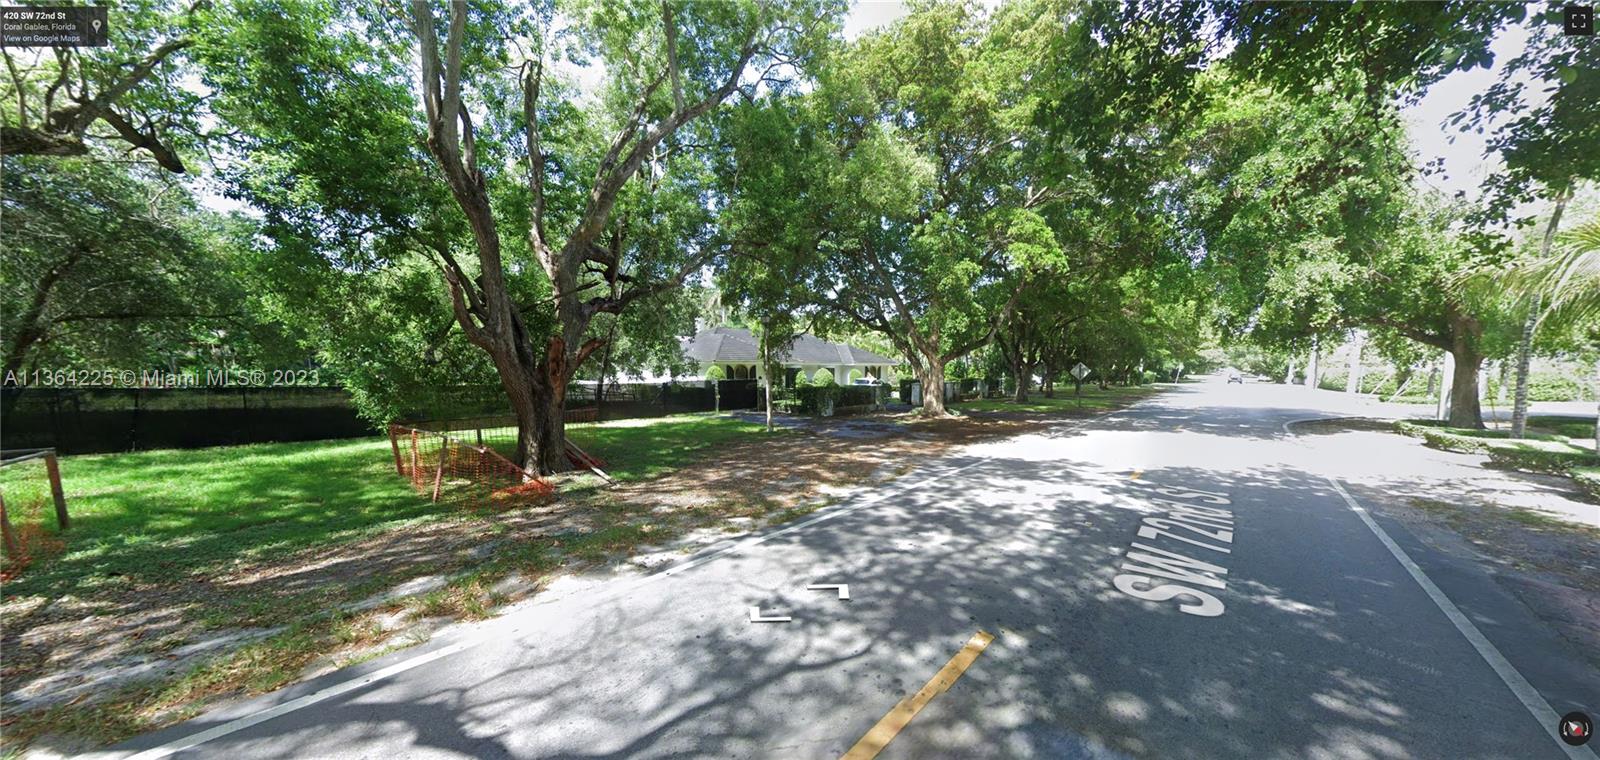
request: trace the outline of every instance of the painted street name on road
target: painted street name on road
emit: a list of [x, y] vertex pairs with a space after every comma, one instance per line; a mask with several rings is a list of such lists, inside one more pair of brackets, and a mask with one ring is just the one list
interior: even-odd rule
[[1234, 529], [1232, 512], [1214, 505], [1231, 505], [1226, 494], [1187, 488], [1157, 487], [1147, 500], [1165, 509], [1162, 515], [1142, 519], [1137, 535], [1142, 541], [1133, 541], [1112, 583], [1119, 591], [1139, 599], [1156, 602], [1176, 601], [1180, 612], [1205, 618], [1223, 615], [1226, 606], [1216, 594], [1201, 589], [1225, 590], [1227, 568], [1188, 555], [1215, 558], [1192, 547], [1197, 547], [1221, 555], [1230, 555]]

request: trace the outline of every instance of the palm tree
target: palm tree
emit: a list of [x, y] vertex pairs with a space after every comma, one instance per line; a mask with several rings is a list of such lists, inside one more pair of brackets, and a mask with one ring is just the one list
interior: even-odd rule
[[1600, 218], [1589, 221], [1559, 236], [1559, 243], [1548, 255], [1523, 263], [1512, 270], [1508, 282], [1517, 292], [1540, 297], [1545, 306], [1540, 322], [1558, 322], [1568, 325], [1600, 322]]
[[[1504, 282], [1512, 292], [1543, 305], [1537, 322], [1570, 326], [1587, 326], [1595, 338], [1600, 338], [1600, 218], [1590, 220], [1559, 236], [1559, 243], [1543, 255], [1519, 264], [1508, 272]], [[1600, 412], [1597, 412], [1596, 447], [1600, 452]], [[1597, 385], [1600, 385], [1600, 363], [1596, 363]]]

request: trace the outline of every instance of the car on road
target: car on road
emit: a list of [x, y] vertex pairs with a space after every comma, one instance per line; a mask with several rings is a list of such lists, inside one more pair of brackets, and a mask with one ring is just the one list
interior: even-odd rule
[[1239, 372], [1233, 372], [1229, 374], [1227, 382], [1230, 384], [1235, 383], [1244, 384], [1244, 377]]

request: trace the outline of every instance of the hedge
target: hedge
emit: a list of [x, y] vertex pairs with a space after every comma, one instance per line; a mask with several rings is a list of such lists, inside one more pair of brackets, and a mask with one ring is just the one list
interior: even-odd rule
[[820, 416], [830, 399], [834, 409], [853, 407], [871, 406], [879, 403], [880, 389], [887, 386], [859, 386], [815, 385], [795, 388], [799, 413]]
[[1545, 415], [1535, 415], [1528, 418], [1528, 425], [1554, 431], [1558, 435], [1571, 438], [1593, 439], [1595, 432], [1595, 421], [1591, 418], [1567, 416]]
[[1440, 422], [1425, 420], [1398, 420], [1393, 425], [1397, 432], [1423, 439], [1429, 447], [1455, 452], [1486, 454], [1492, 466], [1521, 471], [1571, 476], [1590, 497], [1600, 500], [1600, 456], [1571, 446], [1554, 436], [1540, 435], [1520, 440], [1508, 439], [1509, 431], [1488, 430], [1470, 431], [1444, 427]]
[[1570, 476], [1585, 493], [1592, 499], [1600, 502], [1600, 466], [1572, 467], [1569, 472]]
[[1512, 440], [1508, 430], [1477, 430], [1447, 427], [1439, 421], [1425, 420], [1399, 420], [1392, 424], [1397, 432], [1424, 440], [1427, 445], [1433, 448], [1461, 453], [1488, 453], [1495, 450], [1526, 450], [1565, 453], [1575, 451], [1559, 437], [1546, 434], [1528, 434], [1524, 439]]
[[1567, 474], [1575, 468], [1600, 464], [1600, 457], [1585, 451], [1575, 450], [1565, 451], [1527, 447], [1505, 446], [1499, 446], [1488, 449], [1490, 461], [1503, 467], [1524, 471], [1554, 474]]
[[[1481, 436], [1465, 434], [1455, 429], [1446, 428], [1437, 422], [1431, 421], [1397, 420], [1394, 424], [1395, 431], [1409, 436], [1423, 439], [1428, 446], [1438, 449], [1463, 453], [1485, 453], [1489, 448], [1494, 436], [1488, 435]], [[1500, 431], [1476, 431], [1474, 432], [1493, 433]]]

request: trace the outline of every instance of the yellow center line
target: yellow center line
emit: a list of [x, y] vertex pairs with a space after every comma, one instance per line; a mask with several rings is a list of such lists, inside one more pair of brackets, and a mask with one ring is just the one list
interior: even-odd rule
[[841, 760], [870, 760], [878, 755], [918, 713], [934, 697], [950, 688], [972, 664], [994, 638], [992, 634], [980, 630], [950, 659], [938, 673], [910, 698], [902, 700], [861, 738], [853, 747], [842, 756]]

